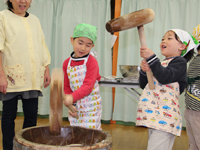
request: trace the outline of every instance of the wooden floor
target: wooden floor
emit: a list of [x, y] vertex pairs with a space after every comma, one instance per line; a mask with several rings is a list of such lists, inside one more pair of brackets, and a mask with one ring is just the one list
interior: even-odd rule
[[[112, 136], [113, 144], [112, 149], [110, 150], [146, 150], [147, 147], [148, 133], [146, 128], [131, 126], [120, 125], [106, 124], [102, 124], [102, 127], [103, 131], [107, 132]], [[173, 148], [173, 150], [188, 150], [188, 138], [186, 134], [186, 131], [182, 131], [182, 133], [181, 137], [176, 137], [175, 142]], [[16, 132], [20, 130], [21, 130], [22, 125], [23, 121], [23, 117], [19, 116], [18, 116], [15, 122], [16, 125], [15, 130]], [[38, 118], [38, 126], [46, 125], [48, 126], [49, 125], [49, 121], [48, 119], [44, 119]], [[0, 150], [3, 150], [2, 145], [2, 132], [0, 128]], [[69, 122], [67, 121], [63, 121], [63, 125], [69, 125]], [[1, 120], [0, 122], [1, 124]]]

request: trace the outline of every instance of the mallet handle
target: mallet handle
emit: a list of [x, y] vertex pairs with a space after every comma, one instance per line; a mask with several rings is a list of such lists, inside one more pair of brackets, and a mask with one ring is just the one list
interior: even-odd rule
[[[138, 29], [139, 37], [141, 45], [142, 46], [146, 46], [147, 45], [146, 42], [145, 34], [144, 30], [144, 26], [142, 25], [141, 25], [137, 27]], [[146, 72], [149, 85], [149, 88], [152, 90], [155, 88], [153, 79], [153, 75], [151, 71], [148, 71]]]

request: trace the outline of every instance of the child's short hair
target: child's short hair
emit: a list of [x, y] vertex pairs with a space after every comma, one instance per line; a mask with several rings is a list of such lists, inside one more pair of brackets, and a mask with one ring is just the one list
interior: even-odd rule
[[185, 56], [183, 56], [186, 60], [188, 62], [193, 58], [195, 54], [194, 49], [190, 50]]
[[93, 44], [94, 44], [97, 38], [97, 27], [87, 24], [83, 23], [81, 24], [79, 24], [75, 27], [73, 35], [73, 38], [82, 37], [86, 37], [92, 40]]
[[198, 51], [200, 50], [200, 43], [197, 48], [197, 52]]

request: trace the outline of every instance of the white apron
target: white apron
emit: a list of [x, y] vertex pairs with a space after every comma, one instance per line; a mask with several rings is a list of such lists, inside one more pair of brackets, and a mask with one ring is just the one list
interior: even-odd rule
[[[143, 126], [167, 132], [173, 134], [180, 137], [182, 125], [182, 117], [180, 113], [179, 102], [179, 98], [178, 100], [179, 94], [179, 86], [178, 82], [176, 82], [164, 85], [160, 84], [154, 77], [154, 82], [155, 88], [154, 90], [150, 90], [148, 84], [146, 86], [141, 95], [140, 100], [138, 104], [137, 117], [136, 125], [139, 126]], [[170, 60], [165, 60], [162, 62], [162, 66], [166, 67], [168, 64], [172, 59], [168, 59]]]
[[[79, 126], [101, 130], [101, 118], [102, 112], [101, 99], [100, 94], [98, 81], [96, 80], [94, 87], [91, 93], [87, 96], [77, 101], [76, 104], [77, 111], [79, 118], [78, 120], [69, 115], [69, 117], [70, 125], [75, 126]], [[71, 61], [71, 57], [68, 64], [67, 72], [70, 83], [71, 90], [74, 91], [81, 87], [85, 78], [86, 72], [87, 71], [86, 64], [88, 60], [89, 56], [84, 60], [84, 64], [79, 66], [73, 66], [75, 67], [70, 66]]]

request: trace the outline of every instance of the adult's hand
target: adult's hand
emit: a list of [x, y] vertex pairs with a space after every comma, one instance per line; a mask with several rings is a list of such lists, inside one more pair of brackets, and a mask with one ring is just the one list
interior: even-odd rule
[[1, 93], [6, 94], [7, 88], [8, 83], [3, 71], [0, 71], [0, 92], [3, 92]]
[[7, 88], [8, 83], [3, 70], [2, 59], [2, 54], [1, 53], [3, 52], [0, 51], [0, 92], [4, 93], [5, 94], [6, 94]]
[[48, 87], [51, 81], [51, 79], [49, 71], [49, 67], [47, 65], [46, 68], [44, 75], [44, 88]]

